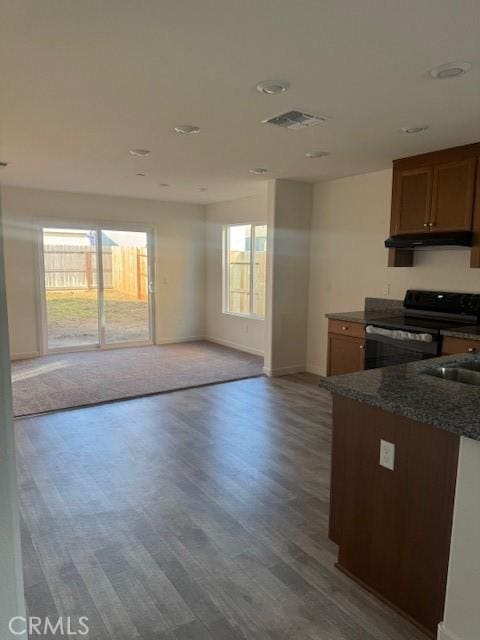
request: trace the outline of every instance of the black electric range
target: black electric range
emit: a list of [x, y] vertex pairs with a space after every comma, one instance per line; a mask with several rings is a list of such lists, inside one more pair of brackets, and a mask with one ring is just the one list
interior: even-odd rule
[[365, 368], [369, 369], [440, 356], [441, 352], [441, 331], [463, 326], [480, 324], [480, 294], [472, 294], [434, 291], [408, 290], [405, 296], [403, 306], [404, 310], [402, 314], [377, 320], [366, 327], [366, 341]]

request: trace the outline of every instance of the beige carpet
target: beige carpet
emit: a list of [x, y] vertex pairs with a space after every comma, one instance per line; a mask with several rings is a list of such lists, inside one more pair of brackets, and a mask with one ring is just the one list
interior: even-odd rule
[[167, 345], [52, 355], [12, 363], [13, 399], [15, 417], [139, 396], [262, 375], [263, 358], [203, 341]]

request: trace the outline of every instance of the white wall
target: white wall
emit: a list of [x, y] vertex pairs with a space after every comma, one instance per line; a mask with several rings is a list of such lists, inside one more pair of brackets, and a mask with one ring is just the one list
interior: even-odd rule
[[324, 375], [326, 367], [327, 322], [324, 317], [325, 313], [357, 310], [362, 309], [365, 296], [385, 297], [385, 285], [390, 284], [390, 298], [402, 299], [407, 288], [439, 289], [480, 292], [480, 269], [469, 269], [469, 251], [465, 249], [439, 250], [416, 252], [414, 268], [387, 268], [387, 251], [384, 247], [384, 241], [389, 233], [392, 171], [386, 170], [378, 172], [315, 184], [311, 241], [307, 370]]
[[208, 339], [229, 346], [263, 356], [265, 340], [265, 324], [264, 320], [237, 317], [222, 313], [222, 232], [224, 224], [241, 223], [267, 223], [267, 195], [265, 186], [264, 192], [258, 195], [210, 205], [206, 206], [206, 293], [205, 316], [205, 334]]
[[5, 251], [8, 305], [10, 321], [10, 345], [13, 358], [37, 355], [40, 350], [40, 329], [37, 319], [38, 274], [36, 248], [39, 226], [42, 221], [108, 222], [146, 225], [154, 229], [157, 280], [155, 301], [156, 321], [156, 343], [202, 337], [204, 332], [205, 255], [204, 250], [204, 210], [202, 206], [126, 198], [3, 187], [3, 205], [5, 221]]
[[311, 184], [289, 180], [275, 180], [268, 183], [268, 218], [269, 232], [267, 262], [267, 298], [265, 360], [264, 371], [270, 375], [279, 375], [305, 370], [307, 346], [307, 323], [310, 241], [310, 232], [313, 188]]
[[438, 640], [477, 640], [480, 636], [480, 609], [479, 605], [480, 583], [480, 501], [479, 497], [480, 477], [480, 442], [465, 438], [461, 438], [450, 558], [448, 576], [444, 620], [439, 629]]
[[0, 237], [0, 639], [10, 637], [8, 626], [10, 619], [17, 616], [25, 616], [25, 605], [23, 591], [23, 582], [16, 480], [14, 430], [12, 417], [9, 348], [7, 325], [6, 299], [2, 242]]

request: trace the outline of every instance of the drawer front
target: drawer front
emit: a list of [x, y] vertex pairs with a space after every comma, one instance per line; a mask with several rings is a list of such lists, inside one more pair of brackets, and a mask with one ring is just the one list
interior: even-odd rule
[[463, 353], [480, 353], [480, 340], [472, 340], [449, 337], [444, 337], [442, 343], [442, 355], [453, 355]]
[[347, 322], [336, 320], [329, 320], [328, 329], [329, 333], [348, 335], [352, 337], [365, 338], [365, 325], [360, 323]]

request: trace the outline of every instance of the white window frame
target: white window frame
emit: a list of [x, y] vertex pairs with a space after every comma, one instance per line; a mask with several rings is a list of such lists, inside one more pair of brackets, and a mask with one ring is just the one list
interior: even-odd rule
[[[267, 222], [241, 222], [227, 224], [223, 226], [222, 250], [223, 254], [222, 267], [222, 313], [226, 315], [259, 320], [264, 320], [265, 316], [253, 312], [254, 290], [254, 268], [256, 256], [256, 226], [267, 226]], [[250, 313], [243, 313], [229, 311], [229, 228], [240, 226], [251, 226], [251, 232], [250, 270]], [[267, 238], [268, 236], [268, 226], [267, 228]]]

